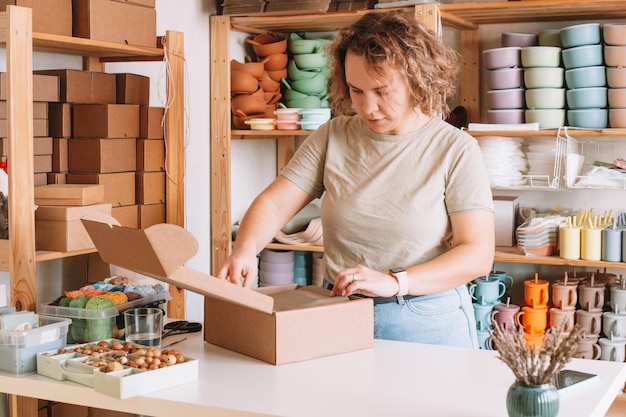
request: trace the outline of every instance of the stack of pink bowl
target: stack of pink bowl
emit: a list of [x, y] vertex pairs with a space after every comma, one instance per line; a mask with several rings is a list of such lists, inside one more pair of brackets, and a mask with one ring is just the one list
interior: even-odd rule
[[290, 284], [294, 282], [294, 270], [295, 262], [294, 251], [285, 251], [279, 250], [265, 249], [261, 252], [259, 264], [259, 287], [282, 285]]
[[626, 24], [617, 24], [607, 23], [603, 25], [604, 52], [608, 89], [609, 126], [613, 128], [626, 128]]
[[483, 51], [482, 56], [483, 64], [487, 71], [486, 80], [488, 88], [487, 95], [488, 108], [487, 117], [488, 123], [499, 124], [518, 124], [524, 122], [524, 93], [522, 77], [524, 69], [520, 68], [521, 60], [520, 54], [521, 47], [513, 46], [496, 48]]

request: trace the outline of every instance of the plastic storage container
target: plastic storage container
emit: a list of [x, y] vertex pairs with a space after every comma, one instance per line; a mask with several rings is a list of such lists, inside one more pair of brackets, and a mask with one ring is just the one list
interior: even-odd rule
[[0, 331], [0, 371], [15, 376], [24, 376], [36, 372], [36, 355], [41, 352], [53, 349], [59, 349], [65, 345], [69, 327], [72, 320], [67, 318], [54, 317], [39, 315], [37, 318], [38, 326], [29, 330], [19, 331], [12, 331], [4, 330]]
[[95, 310], [80, 308], [67, 307], [52, 305], [51, 302], [45, 303], [40, 306], [39, 312], [49, 316], [71, 318], [72, 322], [67, 337], [67, 344], [92, 342], [111, 338], [124, 339], [124, 323], [123, 312], [129, 309], [141, 307], [151, 307], [160, 308], [165, 302], [171, 298], [169, 292], [164, 292], [125, 303], [101, 310]]

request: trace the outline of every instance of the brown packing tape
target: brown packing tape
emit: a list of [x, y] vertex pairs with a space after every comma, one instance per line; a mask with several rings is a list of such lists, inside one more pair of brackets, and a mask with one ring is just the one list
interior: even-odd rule
[[246, 289], [195, 270], [184, 267], [184, 264], [199, 251], [197, 240], [188, 230], [176, 225], [163, 223], [154, 225], [144, 229], [138, 229], [121, 227], [113, 217], [102, 215], [85, 217], [81, 220], [102, 258], [105, 262], [138, 272], [187, 290], [209, 297], [230, 301], [268, 314], [272, 314], [274, 302], [272, 298], [259, 292]]

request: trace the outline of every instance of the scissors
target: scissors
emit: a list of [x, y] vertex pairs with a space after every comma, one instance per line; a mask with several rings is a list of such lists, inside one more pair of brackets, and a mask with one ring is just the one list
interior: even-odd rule
[[202, 324], [198, 322], [191, 322], [182, 320], [170, 322], [164, 325], [164, 333], [162, 334], [162, 338], [172, 335], [177, 334], [191, 333], [198, 332], [202, 329]]

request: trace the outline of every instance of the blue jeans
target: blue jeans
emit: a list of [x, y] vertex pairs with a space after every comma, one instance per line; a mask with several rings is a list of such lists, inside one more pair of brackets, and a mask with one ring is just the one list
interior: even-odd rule
[[476, 324], [472, 303], [467, 287], [463, 285], [454, 289], [439, 293], [412, 298], [401, 303], [394, 302], [374, 305], [374, 336], [378, 339], [382, 339], [473, 348], [478, 348]]

